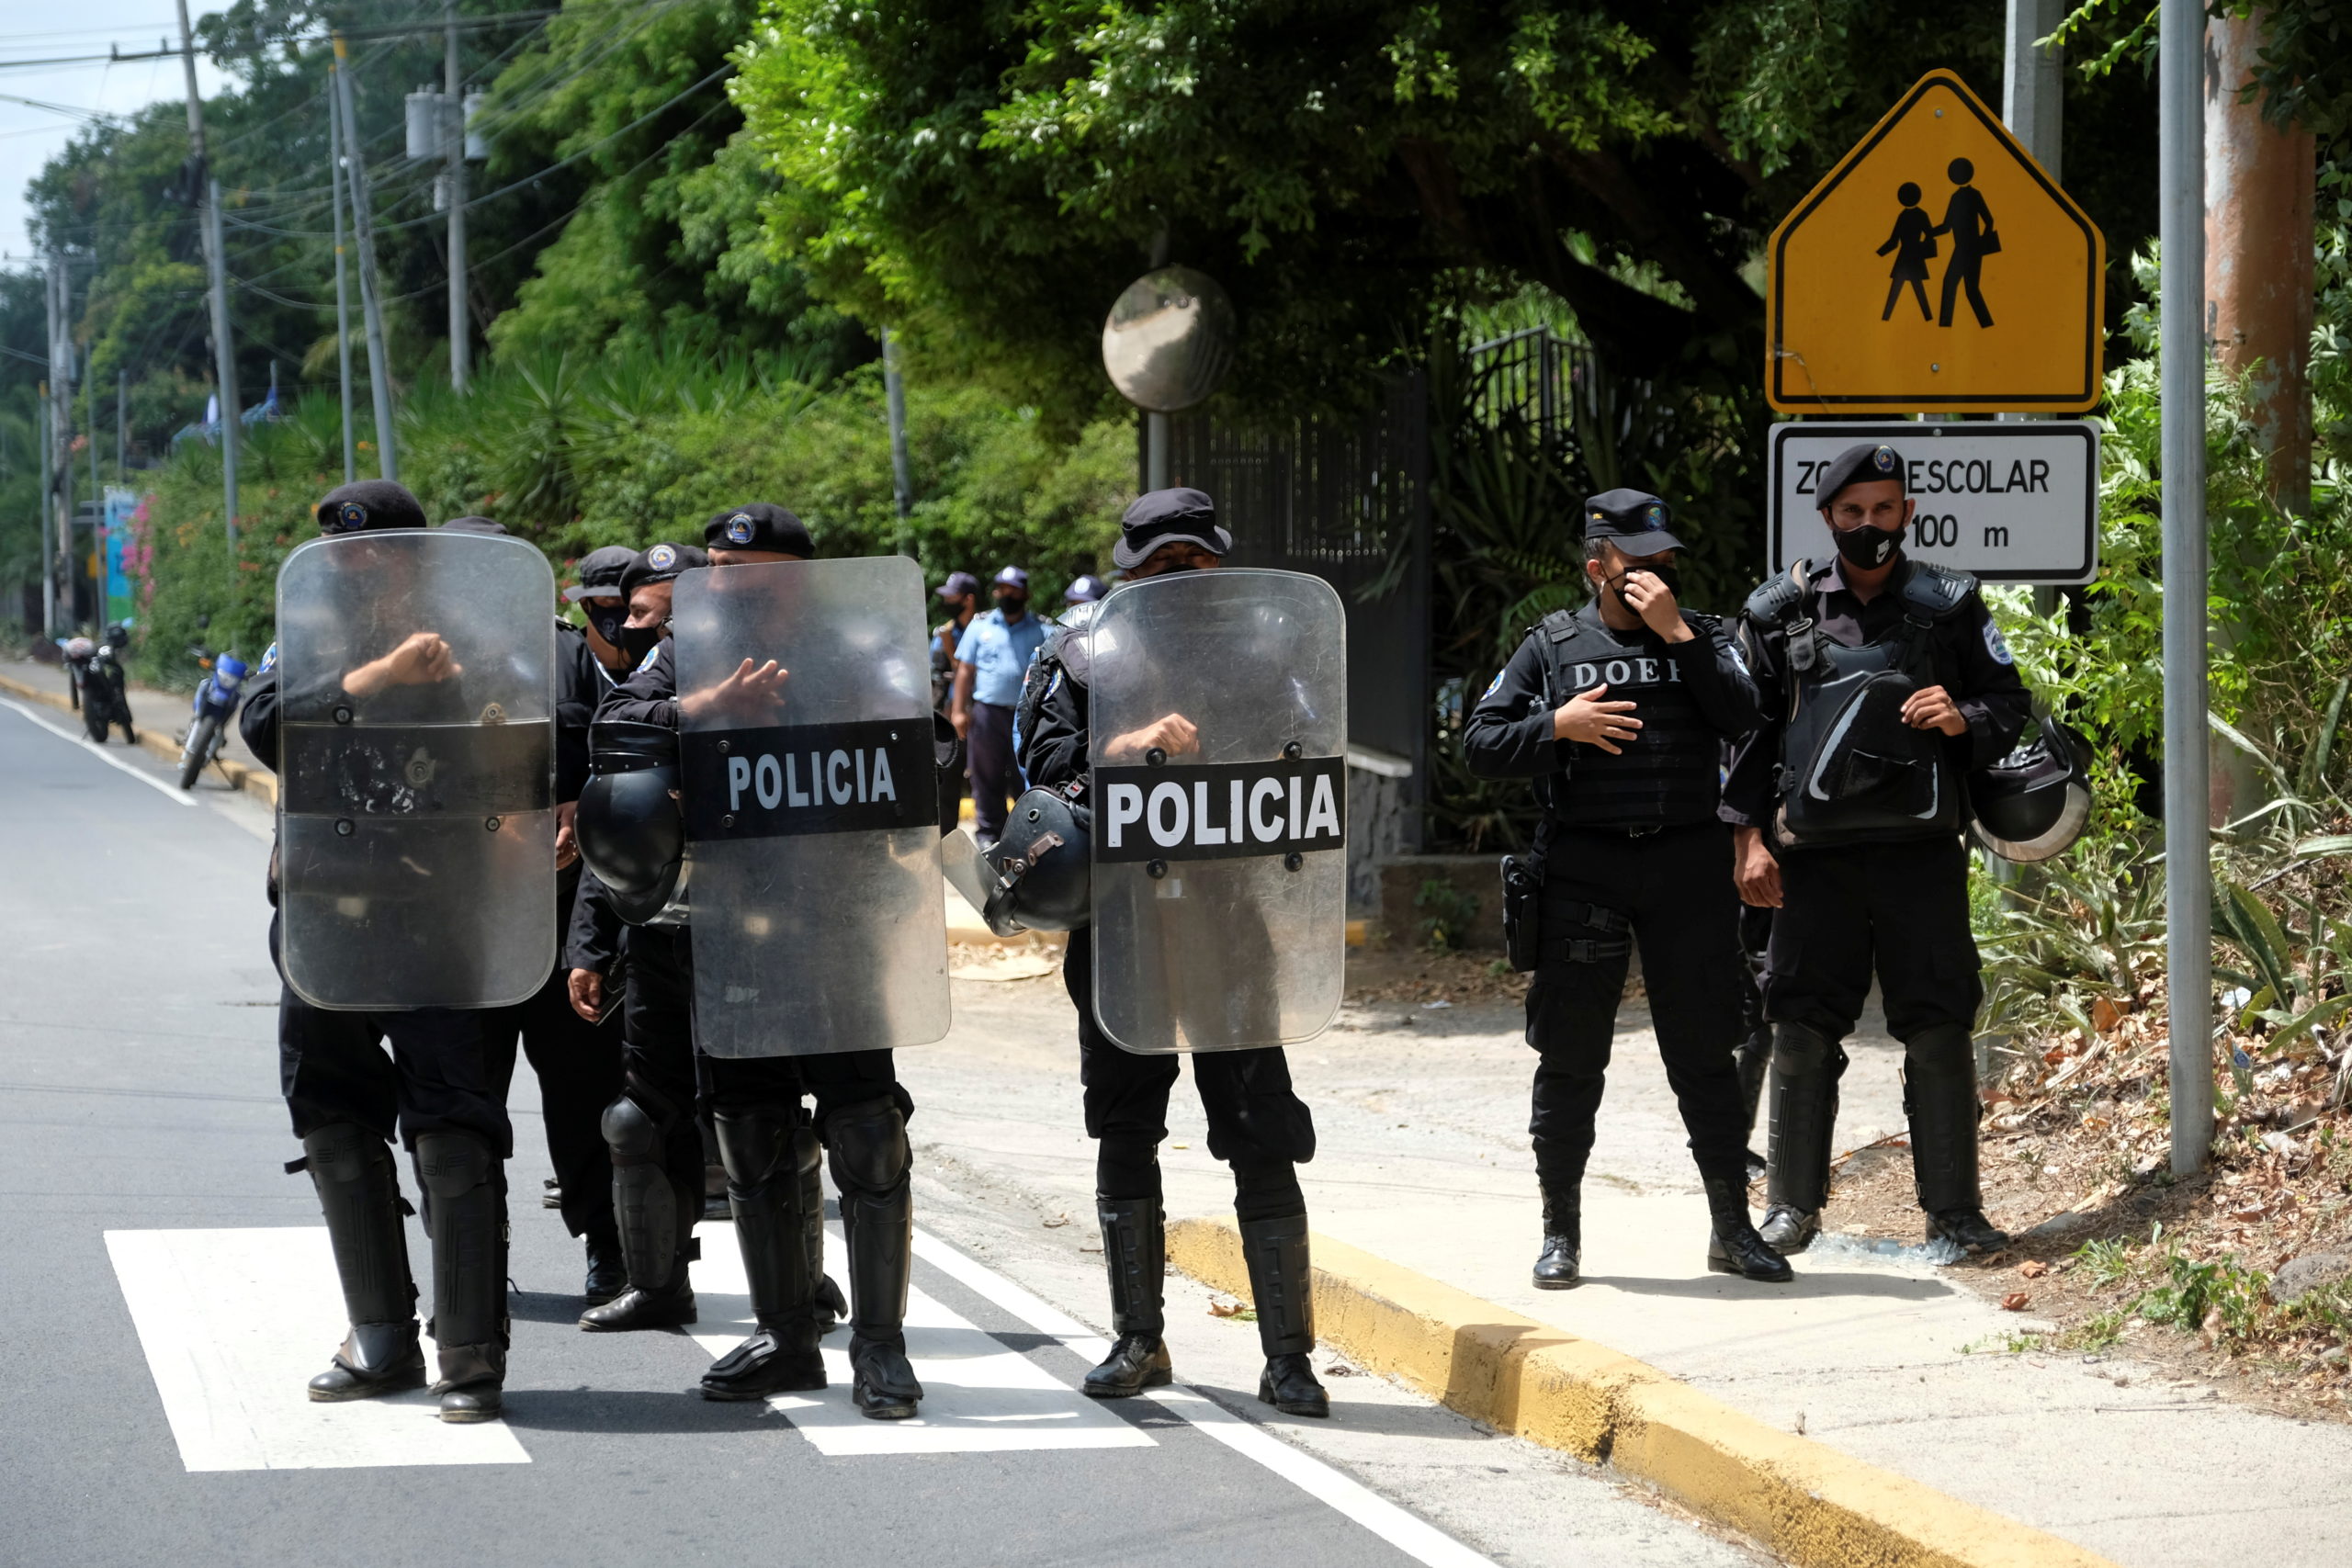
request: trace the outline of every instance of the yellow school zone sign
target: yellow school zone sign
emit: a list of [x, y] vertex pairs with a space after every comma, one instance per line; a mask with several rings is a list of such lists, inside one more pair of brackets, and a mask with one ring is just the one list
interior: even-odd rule
[[1924, 76], [1776, 229], [1769, 251], [1767, 397], [1773, 409], [1792, 413], [2086, 412], [2101, 399], [2104, 244], [2100, 231], [1956, 74], [1938, 70]]

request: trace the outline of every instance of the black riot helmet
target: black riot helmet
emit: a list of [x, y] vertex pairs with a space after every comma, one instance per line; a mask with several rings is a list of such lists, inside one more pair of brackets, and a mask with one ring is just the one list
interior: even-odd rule
[[977, 890], [980, 915], [997, 935], [1009, 937], [1025, 931], [1072, 931], [1089, 924], [1091, 903], [1091, 812], [1080, 805], [1082, 784], [1058, 789], [1031, 788], [1017, 798], [1000, 840], [977, 856], [977, 889], [963, 876], [953, 878], [969, 900]]
[[611, 891], [616, 909], [628, 924], [646, 924], [661, 914], [677, 891], [685, 840], [681, 807], [678, 734], [660, 725], [605, 720], [591, 726], [592, 773], [579, 798], [574, 826], [583, 862]]
[[2012, 863], [2031, 863], [2054, 858], [2076, 840], [2087, 824], [2092, 800], [2089, 781], [2087, 743], [2076, 730], [2046, 715], [2037, 714], [2039, 733], [1991, 765], [1970, 775], [1969, 784], [1974, 837], [1991, 852]]

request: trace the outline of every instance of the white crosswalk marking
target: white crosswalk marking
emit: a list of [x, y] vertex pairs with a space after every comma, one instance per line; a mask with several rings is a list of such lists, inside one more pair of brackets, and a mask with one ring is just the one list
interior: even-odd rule
[[[851, 1402], [846, 1330], [827, 1337], [824, 1352], [830, 1387], [821, 1393], [781, 1395], [770, 1400], [820, 1452], [831, 1457], [985, 1451], [1156, 1447], [1151, 1436], [1065, 1383], [918, 1289], [910, 1292], [906, 1331], [910, 1359], [926, 1392], [917, 1418], [879, 1422], [861, 1416]], [[752, 1328], [746, 1278], [729, 1227], [705, 1227], [705, 1259], [693, 1267], [701, 1320], [692, 1336], [714, 1358], [732, 1348]], [[828, 1233], [828, 1267], [838, 1280], [846, 1280], [846, 1257], [839, 1235]]]
[[339, 1404], [311, 1403], [304, 1388], [345, 1334], [346, 1319], [324, 1228], [265, 1229], [110, 1231], [104, 1237], [185, 1466], [190, 1472], [385, 1466], [528, 1463], [529, 1456], [504, 1424], [449, 1425], [437, 1419], [437, 1402], [423, 1389], [382, 1399]]

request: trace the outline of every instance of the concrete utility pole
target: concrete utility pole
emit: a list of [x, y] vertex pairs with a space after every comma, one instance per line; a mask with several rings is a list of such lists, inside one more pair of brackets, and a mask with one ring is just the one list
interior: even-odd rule
[[233, 563], [237, 543], [238, 486], [238, 448], [243, 426], [226, 289], [224, 246], [220, 224], [219, 186], [209, 175], [187, 0], [175, 0], [182, 46], [185, 89], [196, 188], [203, 193], [204, 206], [198, 227], [209, 275], [210, 313], [221, 426], [220, 440], [227, 544]]
[[127, 391], [128, 377], [127, 368], [119, 368], [118, 375], [116, 464], [119, 482], [128, 485], [127, 453]]
[[334, 35], [334, 81], [343, 126], [345, 155], [357, 243], [360, 283], [368, 347], [369, 369], [381, 478], [397, 482], [398, 477], [391, 401], [374, 250], [372, 215], [364, 153], [357, 132], [345, 41], [339, 32]]
[[56, 576], [51, 509], [53, 477], [50, 433], [53, 425], [50, 381], [42, 380], [39, 385], [37, 446], [40, 454], [41, 513], [40, 533], [41, 544], [41, 604], [44, 638], [53, 639], [57, 630], [55, 593]]
[[334, 241], [339, 382], [345, 484], [355, 482], [356, 471], [350, 332], [347, 294], [341, 120], [339, 107], [339, 64], [331, 61], [329, 112], [330, 183]]
[[[2053, 33], [2066, 11], [2065, 0], [2007, 0], [2003, 116], [2007, 128], [2054, 182], [2063, 183], [2064, 68], [2063, 51], [2056, 45], [2041, 46], [2038, 42]], [[2060, 598], [2054, 587], [2038, 586], [2032, 591], [2035, 614], [2046, 617], [2055, 613]], [[2010, 412], [1997, 417], [2005, 421], [2025, 421], [2035, 416]], [[1996, 874], [2006, 875], [2006, 863], [2002, 863]]]
[[2161, 0], [2159, 34], [2161, 310], [2160, 339], [2165, 718], [2163, 765], [2166, 885], [2171, 1166], [2176, 1176], [2191, 1175], [2203, 1168], [2212, 1141], [2213, 1102], [2208, 688], [2204, 417], [2204, 6], [2200, 0]]
[[441, 120], [445, 142], [448, 210], [447, 245], [450, 374], [453, 389], [461, 394], [466, 392], [469, 372], [465, 147], [466, 138], [462, 100], [457, 7], [453, 3], [446, 7], [445, 96]]
[[909, 522], [912, 501], [910, 455], [907, 441], [905, 398], [896, 336], [888, 327], [882, 328], [881, 335], [897, 522], [895, 548], [899, 555], [914, 555]]
[[2251, 370], [2255, 421], [2267, 457], [2269, 490], [2279, 507], [2297, 515], [2309, 512], [2311, 491], [2312, 415], [2308, 371], [2314, 304], [2315, 139], [2301, 127], [2282, 130], [2264, 118], [2260, 98], [2240, 101], [2257, 64], [2266, 14], [2215, 18], [2208, 25], [2203, 132], [2205, 168], [2205, 285], [2209, 337], [2220, 366], [2236, 375]]
[[53, 527], [56, 545], [50, 592], [57, 594], [60, 583], [64, 585], [61, 617], [70, 626], [74, 620], [71, 590], [73, 468], [70, 457], [72, 396], [75, 367], [70, 334], [70, 281], [63, 254], [53, 247], [48, 254], [46, 301], [51, 392], [49, 401], [48, 484], [44, 488], [44, 502], [51, 513], [46, 529]]

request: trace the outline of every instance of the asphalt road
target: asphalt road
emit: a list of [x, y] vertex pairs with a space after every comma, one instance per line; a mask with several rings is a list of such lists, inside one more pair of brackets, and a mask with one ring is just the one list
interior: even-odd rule
[[0, 1563], [248, 1562], [564, 1564], [749, 1559], [805, 1562], [1316, 1564], [1756, 1562], [1750, 1554], [1571, 1465], [1484, 1432], [1372, 1377], [1338, 1382], [1331, 1424], [1283, 1423], [1249, 1398], [1255, 1352], [1249, 1329], [1208, 1319], [1190, 1285], [1171, 1279], [1171, 1313], [1186, 1320], [1181, 1385], [1162, 1400], [1098, 1406], [1073, 1388], [1099, 1348], [1100, 1281], [1007, 1220], [999, 1197], [923, 1178], [911, 1349], [931, 1393], [921, 1423], [866, 1423], [848, 1408], [837, 1335], [833, 1390], [762, 1405], [710, 1404], [689, 1392], [708, 1358], [733, 1342], [749, 1310], [729, 1227], [705, 1225], [701, 1325], [691, 1334], [593, 1337], [576, 1331], [580, 1253], [554, 1215], [528, 1203], [547, 1168], [528, 1071], [515, 1086], [513, 1349], [503, 1423], [447, 1427], [422, 1394], [357, 1405], [310, 1405], [300, 1387], [341, 1336], [340, 1304], [308, 1179], [281, 1172], [297, 1153], [277, 1090], [264, 881], [270, 823], [248, 798], [209, 787], [181, 797], [151, 758], [115, 745], [102, 758], [63, 728], [70, 717], [9, 701], [0, 707], [0, 855], [13, 893], [0, 914], [11, 982], [0, 1002]]

